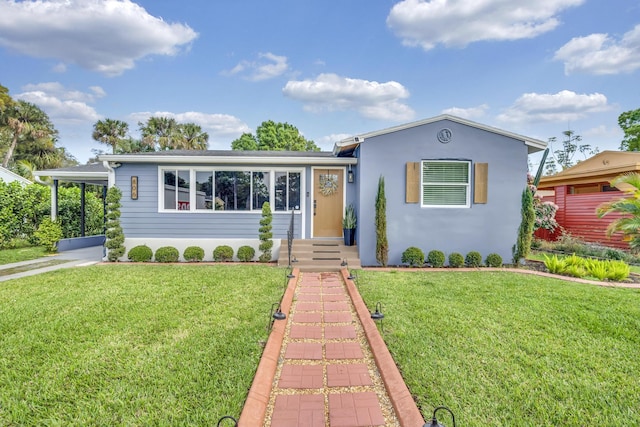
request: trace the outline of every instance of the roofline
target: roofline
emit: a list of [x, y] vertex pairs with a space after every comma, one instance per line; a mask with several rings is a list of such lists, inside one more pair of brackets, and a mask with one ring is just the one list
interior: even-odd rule
[[15, 180], [25, 184], [30, 184], [34, 183], [30, 180], [6, 168], [0, 166], [0, 169], [7, 174], [15, 179]]
[[92, 179], [100, 179], [100, 180], [108, 178], [108, 171], [100, 172], [61, 171], [49, 170], [50, 171], [45, 170], [41, 171], [34, 171], [32, 175], [39, 177], [54, 177], [69, 178]]
[[279, 156], [268, 157], [264, 156], [229, 156], [217, 157], [211, 156], [171, 155], [138, 155], [132, 154], [112, 155], [106, 154], [99, 157], [100, 160], [118, 163], [145, 163], [168, 164], [184, 163], [195, 164], [209, 164], [213, 163], [234, 164], [258, 164], [262, 165], [275, 163], [287, 165], [354, 165], [358, 163], [356, 158], [320, 157], [307, 156], [301, 157]]
[[523, 141], [526, 145], [543, 151], [547, 146], [547, 142], [542, 141], [534, 138], [530, 138], [522, 135], [475, 122], [470, 120], [447, 114], [443, 114], [434, 117], [417, 121], [359, 135], [347, 138], [335, 143], [333, 151], [334, 155], [341, 151], [341, 148], [357, 145], [363, 142], [368, 138], [374, 137], [404, 130], [411, 128], [444, 120], [448, 120], [462, 124], [515, 139]]

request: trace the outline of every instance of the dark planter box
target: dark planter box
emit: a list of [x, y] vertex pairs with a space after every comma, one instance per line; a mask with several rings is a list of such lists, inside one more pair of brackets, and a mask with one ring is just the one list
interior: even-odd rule
[[343, 229], [344, 242], [345, 246], [353, 246], [355, 243], [355, 235], [356, 229]]

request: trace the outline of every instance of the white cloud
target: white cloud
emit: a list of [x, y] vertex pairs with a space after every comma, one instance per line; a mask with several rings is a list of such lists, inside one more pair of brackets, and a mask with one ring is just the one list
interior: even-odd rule
[[606, 34], [593, 34], [583, 37], [575, 37], [555, 52], [554, 60], [564, 61], [565, 74], [569, 75], [574, 72], [600, 75], [611, 74], [630, 73], [640, 68], [640, 23], [630, 30], [618, 41]]
[[182, 46], [187, 45], [198, 36], [188, 25], [167, 23], [160, 18], [149, 15], [144, 8], [128, 0], [42, 0], [38, 1], [1, 1], [0, 6], [0, 45], [29, 56], [54, 58], [63, 62], [54, 68], [58, 71], [64, 70], [64, 64], [76, 64], [84, 68], [111, 76], [119, 75], [135, 66], [135, 61], [150, 55], [176, 55]]
[[325, 151], [331, 151], [333, 148], [335, 143], [354, 135], [346, 133], [341, 133], [339, 134], [332, 134], [324, 136], [315, 141], [318, 146]]
[[433, 49], [436, 45], [441, 44], [447, 47], [463, 47], [473, 42], [490, 40], [499, 41], [532, 38], [552, 30], [559, 25], [558, 14], [565, 9], [582, 4], [584, 0], [434, 0], [403, 0], [393, 6], [387, 18], [387, 24], [397, 36], [401, 37], [405, 46], [420, 46], [425, 50]]
[[610, 109], [606, 96], [600, 93], [586, 94], [577, 94], [572, 91], [564, 90], [554, 94], [547, 94], [527, 93], [518, 98], [513, 105], [497, 117], [499, 121], [514, 123], [564, 122], [570, 122], [582, 119], [593, 113], [603, 112]]
[[313, 112], [355, 110], [365, 118], [398, 121], [408, 120], [414, 117], [414, 111], [401, 101], [409, 97], [409, 91], [400, 83], [393, 81], [382, 83], [339, 76], [335, 74], [321, 74], [317, 78], [298, 81], [288, 81], [283, 90], [284, 96], [303, 102], [305, 110]]
[[252, 129], [240, 119], [234, 116], [225, 114], [214, 114], [198, 112], [185, 112], [181, 113], [165, 112], [137, 112], [129, 115], [129, 119], [135, 123], [144, 122], [150, 117], [166, 117], [173, 118], [180, 123], [194, 123], [200, 125], [209, 135], [209, 140], [210, 146], [213, 150], [215, 145], [219, 145], [223, 149], [228, 149], [232, 140], [236, 139], [244, 133], [252, 132]]
[[473, 119], [478, 119], [484, 117], [489, 107], [486, 103], [478, 106], [469, 108], [464, 108], [454, 107], [443, 110], [441, 114], [449, 114], [455, 116], [472, 120]]
[[221, 73], [228, 76], [242, 74], [245, 79], [252, 81], [262, 81], [277, 77], [285, 73], [289, 68], [286, 56], [280, 56], [267, 52], [269, 53], [259, 53], [257, 61], [242, 61], [236, 65], [233, 69]]
[[15, 95], [15, 98], [33, 103], [39, 106], [50, 118], [55, 123], [77, 123], [89, 121], [94, 122], [102, 118], [89, 103], [93, 103], [98, 98], [105, 96], [106, 94], [102, 88], [97, 86], [90, 87], [90, 92], [84, 92], [68, 89], [58, 82], [45, 82], [47, 83], [31, 84], [26, 85], [22, 88], [24, 92]]

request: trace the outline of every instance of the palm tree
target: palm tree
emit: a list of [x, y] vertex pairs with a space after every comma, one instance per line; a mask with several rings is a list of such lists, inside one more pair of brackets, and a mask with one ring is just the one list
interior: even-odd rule
[[54, 135], [55, 131], [47, 115], [38, 107], [34, 104], [20, 100], [5, 110], [3, 121], [4, 125], [8, 130], [11, 136], [11, 141], [3, 159], [2, 166], [6, 168], [11, 160], [19, 140], [23, 138], [31, 137], [36, 139]]
[[166, 117], [150, 117], [145, 124], [139, 123], [143, 143], [155, 147], [160, 150], [167, 150], [175, 148], [175, 141], [177, 134], [178, 125], [175, 119]]
[[126, 136], [129, 129], [127, 123], [119, 120], [109, 119], [97, 121], [94, 125], [94, 129], [92, 134], [92, 138], [97, 141], [112, 146], [112, 153], [115, 154], [120, 143]]
[[640, 174], [636, 173], [629, 173], [618, 176], [611, 181], [611, 185], [616, 187], [627, 194], [627, 196], [619, 199], [604, 203], [597, 208], [597, 214], [600, 219], [610, 213], [618, 213], [626, 216], [613, 220], [607, 228], [607, 235], [610, 236], [616, 232], [620, 232], [630, 238], [630, 245], [631, 249], [636, 250], [640, 249]]
[[180, 136], [180, 140], [177, 148], [189, 150], [206, 150], [208, 147], [208, 141], [209, 137], [208, 133], [202, 131], [201, 126], [193, 123], [187, 123], [178, 125], [178, 131]]

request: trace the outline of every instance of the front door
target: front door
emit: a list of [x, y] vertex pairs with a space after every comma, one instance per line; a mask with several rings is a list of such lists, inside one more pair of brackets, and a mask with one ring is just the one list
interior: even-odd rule
[[344, 169], [314, 169], [313, 190], [313, 237], [342, 237], [342, 225], [344, 190]]

